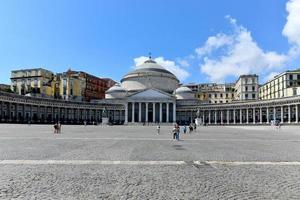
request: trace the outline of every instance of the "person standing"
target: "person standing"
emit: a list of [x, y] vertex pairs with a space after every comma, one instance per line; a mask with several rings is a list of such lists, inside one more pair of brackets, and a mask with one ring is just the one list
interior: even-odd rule
[[157, 135], [161, 134], [160, 133], [160, 125], [158, 123], [157, 128]]
[[186, 134], [187, 129], [185, 124], [183, 128], [183, 133]]
[[176, 131], [176, 140], [179, 141], [180, 129], [180, 128], [177, 124]]
[[57, 127], [57, 133], [61, 133], [61, 124], [62, 123], [58, 122]]
[[176, 138], [177, 140], [177, 127], [175, 123], [173, 130], [172, 131], [174, 141]]
[[54, 134], [58, 133], [58, 124], [56, 122], [54, 125]]

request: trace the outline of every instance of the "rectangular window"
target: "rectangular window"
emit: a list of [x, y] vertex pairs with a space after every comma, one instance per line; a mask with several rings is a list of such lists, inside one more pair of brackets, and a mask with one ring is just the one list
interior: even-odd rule
[[214, 97], [217, 98], [217, 94], [214, 94]]
[[221, 92], [220, 97], [221, 98], [223, 98], [223, 94]]
[[289, 76], [289, 80], [293, 80], [293, 75], [291, 73]]
[[255, 99], [256, 97], [256, 95], [254, 94], [252, 94], [252, 99]]
[[209, 94], [209, 98], [211, 98], [211, 94]]
[[252, 91], [255, 91], [255, 86], [252, 86]]
[[245, 91], [248, 91], [248, 86], [245, 86]]
[[228, 93], [226, 93], [226, 98], [228, 98]]
[[248, 99], [248, 94], [245, 94], [245, 99]]
[[296, 96], [297, 94], [297, 88], [293, 88], [293, 95]]

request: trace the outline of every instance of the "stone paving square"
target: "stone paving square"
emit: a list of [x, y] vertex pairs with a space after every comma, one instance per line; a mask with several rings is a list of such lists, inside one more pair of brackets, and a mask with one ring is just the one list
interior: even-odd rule
[[53, 125], [28, 125], [0, 124], [0, 199], [300, 199], [300, 128], [296, 126], [284, 126], [279, 130], [270, 126], [246, 126], [242, 127], [212, 126], [199, 127], [196, 131], [190, 134], [181, 134], [181, 141], [172, 140], [171, 126], [161, 126], [161, 133], [157, 135], [155, 126], [99, 126], [63, 125], [61, 134], [53, 134]]

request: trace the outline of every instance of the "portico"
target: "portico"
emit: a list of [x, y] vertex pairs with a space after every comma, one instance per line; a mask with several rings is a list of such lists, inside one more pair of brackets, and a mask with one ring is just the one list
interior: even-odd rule
[[[135, 93], [127, 97], [127, 121], [130, 123], [144, 122], [161, 123], [168, 123], [176, 121], [176, 105], [175, 98], [173, 95], [154, 89], [148, 89], [143, 91]], [[126, 115], [125, 120], [126, 122]]]

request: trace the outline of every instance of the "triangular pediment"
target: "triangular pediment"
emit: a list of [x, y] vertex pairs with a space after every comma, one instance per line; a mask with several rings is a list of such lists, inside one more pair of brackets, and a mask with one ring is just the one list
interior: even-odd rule
[[172, 95], [159, 90], [151, 89], [147, 89], [142, 91], [141, 91], [128, 96], [128, 99], [172, 99], [173, 97]]

